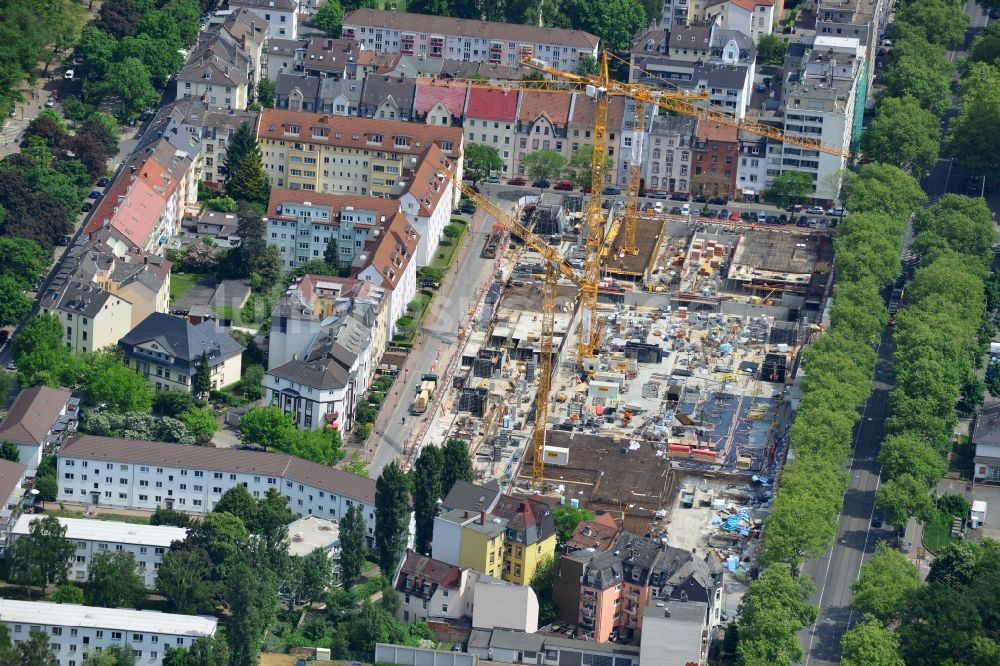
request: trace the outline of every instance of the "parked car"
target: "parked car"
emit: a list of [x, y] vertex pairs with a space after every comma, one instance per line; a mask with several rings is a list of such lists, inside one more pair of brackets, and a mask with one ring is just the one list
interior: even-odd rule
[[107, 187], [110, 183], [110, 179], [109, 179], [105, 177], [101, 177], [97, 182], [97, 186], [100, 187]]
[[90, 212], [93, 208], [93, 203], [88, 201], [83, 203], [81, 210], [84, 213]]
[[728, 210], [726, 209], [720, 209], [717, 213], [716, 215], [718, 220], [727, 220], [729, 216]]
[[720, 197], [713, 197], [709, 199], [708, 203], [715, 205], [724, 205], [728, 203], [728, 199], [725, 197], [718, 196]]
[[538, 179], [532, 182], [532, 186], [538, 188], [545, 189], [550, 187], [550, 182], [546, 180], [542, 179]]
[[830, 208], [826, 213], [830, 216], [835, 216], [839, 217], [846, 216], [847, 212], [845, 208], [841, 207]]
[[49, 97], [44, 104], [46, 108], [53, 108], [55, 105], [55, 99], [51, 97]]
[[669, 196], [671, 200], [680, 201], [690, 201], [690, 196], [687, 194], [680, 193], [676, 193]]
[[72, 80], [73, 79], [75, 75], [75, 71], [72, 69], [67, 69], [64, 74], [64, 79], [68, 80]]
[[873, 518], [872, 525], [875, 528], [881, 528], [883, 524], [883, 520], [881, 515], [876, 514]]
[[621, 188], [613, 186], [608, 186], [603, 189], [603, 195], [608, 196], [619, 196], [622, 192]]
[[665, 191], [655, 191], [649, 194], [649, 198], [658, 199], [667, 199], [668, 195]]
[[516, 177], [508, 180], [508, 185], [519, 186], [524, 186], [527, 182], [525, 178], [521, 177]]
[[681, 214], [687, 216], [691, 214], [691, 207], [689, 203], [685, 203], [682, 207], [681, 210]]
[[658, 201], [656, 201], [653, 205], [653, 210], [658, 214], [662, 213], [664, 207], [662, 202]]
[[681, 213], [681, 208], [675, 206], [670, 209], [670, 214], [675, 215], [680, 215]]
[[758, 221], [758, 217], [756, 212], [750, 212], [747, 219], [751, 222], [756, 222]]
[[778, 220], [780, 224], [787, 224], [789, 220], [787, 214], [783, 213], [778, 216]]
[[6, 366], [8, 370], [16, 370], [16, 363], [13, 359], [9, 361], [8, 362]]
[[593, 188], [589, 186], [585, 186], [580, 188], [580, 192], [583, 193], [589, 194], [593, 192]]
[[103, 194], [99, 191], [97, 190], [93, 190], [89, 193], [88, 197], [92, 199], [99, 199], [102, 195]]
[[730, 213], [729, 218], [729, 220], [734, 221], [740, 221], [741, 217], [739, 212], [738, 210], [734, 210]]
[[485, 179], [487, 183], [500, 183], [500, 179], [498, 176], [492, 175], [490, 176], [489, 176]]
[[809, 219], [808, 217], [803, 215], [799, 217], [795, 226], [805, 228], [810, 226]]
[[778, 217], [773, 215], [769, 216], [765, 216], [765, 223], [771, 225], [776, 225], [780, 223]]
[[554, 190], [567, 191], [572, 191], [574, 187], [572, 181], [566, 180], [562, 180], [556, 184], [553, 188]]
[[812, 215], [821, 215], [825, 214], [825, 210], [820, 206], [813, 206], [808, 208], [805, 212]]

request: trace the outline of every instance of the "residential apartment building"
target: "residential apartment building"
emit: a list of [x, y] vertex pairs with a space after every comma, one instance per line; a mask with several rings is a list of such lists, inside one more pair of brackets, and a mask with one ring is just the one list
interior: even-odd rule
[[[535, 499], [520, 500], [501, 494], [489, 509], [473, 510], [469, 502], [461, 498], [455, 498], [466, 508], [458, 508], [447, 511], [435, 518], [432, 544], [434, 557], [455, 566], [473, 569], [516, 584], [527, 584], [541, 563], [555, 553], [555, 532], [554, 519], [547, 505]], [[496, 496], [490, 488], [481, 488], [481, 497]]]
[[669, 31], [673, 31], [676, 27], [687, 25], [689, 21], [689, 12], [693, 7], [693, 3], [688, 0], [663, 0], [661, 25]]
[[264, 497], [271, 488], [288, 498], [290, 510], [299, 516], [314, 515], [340, 521], [352, 504], [361, 505], [366, 522], [369, 547], [373, 545], [375, 480], [354, 475], [335, 468], [290, 456], [264, 452], [90, 436], [71, 437], [58, 457], [59, 501], [149, 511], [162, 507], [198, 515], [208, 514], [228, 489], [241, 484], [256, 498]]
[[407, 550], [393, 581], [400, 602], [397, 614], [401, 621], [409, 623], [430, 621], [463, 624], [470, 621], [474, 628], [487, 628], [500, 627], [532, 633], [538, 629], [538, 602], [534, 591], [528, 586], [509, 583], [470, 569], [464, 569]]
[[583, 31], [522, 25], [361, 8], [346, 13], [343, 23], [343, 35], [364, 44], [367, 48], [377, 53], [399, 53], [405, 55], [422, 55], [428, 58], [452, 59], [515, 67], [525, 57], [539, 58], [558, 68], [573, 71], [586, 56], [597, 58], [600, 39]]
[[268, 368], [274, 368], [288, 362], [311, 347], [323, 328], [331, 318], [341, 317], [361, 306], [374, 313], [374, 321], [369, 328], [373, 359], [380, 359], [385, 350], [388, 333], [388, 312], [389, 292], [368, 282], [333, 276], [305, 275], [292, 281], [285, 294], [272, 309], [268, 359]]
[[397, 196], [404, 191], [407, 179], [418, 167], [430, 145], [434, 142], [456, 165], [456, 172], [461, 178], [462, 168], [463, 135], [461, 129], [395, 121], [336, 117], [292, 111], [264, 109], [258, 122], [257, 134], [262, 150], [265, 170], [275, 186], [319, 192], [383, 196]]
[[338, 80], [348, 79], [357, 80], [358, 57], [365, 47], [350, 39], [334, 39], [318, 36], [301, 40], [300, 47], [296, 49], [293, 67], [295, 73], [300, 75]]
[[416, 92], [416, 83], [414, 79], [407, 78], [400, 74], [370, 74], [365, 77], [363, 84], [361, 102], [359, 111], [361, 116], [368, 118], [409, 121], [412, 117], [413, 105]]
[[781, 0], [777, 9], [774, 0], [707, 0], [701, 12], [700, 20], [711, 25], [718, 19], [720, 27], [739, 32], [750, 37], [754, 44], [758, 43], [761, 37], [772, 34], [775, 21], [781, 17], [783, 10], [783, 0]]
[[[864, 49], [853, 39], [840, 52], [831, 48], [808, 52], [799, 69], [790, 73], [783, 90], [783, 111], [784, 129], [787, 133], [803, 135], [820, 140], [824, 145], [848, 152], [852, 143], [861, 131], [865, 104], [864, 83]], [[780, 171], [793, 170], [809, 174], [815, 182], [814, 199], [823, 202], [835, 202], [840, 194], [844, 170], [847, 166], [847, 157], [781, 144]], [[769, 153], [768, 176], [773, 177], [776, 170]]]
[[759, 201], [764, 192], [765, 185], [768, 181], [767, 175], [768, 167], [767, 150], [771, 143], [765, 138], [744, 130], [740, 130], [738, 135], [739, 141], [739, 163], [737, 167], [737, 199], [742, 201], [755, 202]]
[[670, 600], [652, 602], [643, 612], [644, 635], [640, 647], [640, 664], [652, 666], [683, 666], [706, 663], [711, 637], [711, 631], [714, 626], [711, 615], [711, 605], [703, 601], [679, 600]]
[[186, 63], [176, 77], [177, 87], [177, 98], [194, 98], [203, 100], [211, 107], [240, 110], [246, 109], [256, 91], [255, 67], [259, 67], [259, 62], [255, 63], [250, 53], [242, 49], [239, 44], [225, 39], [218, 32], [205, 35], [192, 51]]
[[827, 0], [815, 0], [815, 13], [816, 17], [815, 30], [816, 38], [845, 39], [856, 39], [864, 49], [863, 75], [866, 93], [871, 88], [875, 73], [875, 57], [881, 40], [885, 35], [894, 3], [888, 0], [838, 0], [834, 2]]
[[150, 315], [120, 339], [118, 343], [123, 352], [125, 365], [147, 379], [158, 390], [177, 390], [189, 393], [193, 391], [193, 379], [205, 354], [209, 363], [212, 389], [216, 389], [235, 383], [241, 377], [241, 360], [243, 347], [221, 329], [215, 321], [209, 320], [196, 325], [181, 317], [156, 312]]
[[555, 150], [568, 159], [571, 155], [567, 134], [575, 96], [560, 92], [526, 90], [521, 92], [516, 129], [517, 141], [514, 156], [514, 173], [521, 175], [527, 174], [523, 160], [528, 154], [541, 149]]
[[312, 429], [330, 426], [335, 429], [349, 430], [353, 429], [355, 408], [359, 398], [366, 391], [379, 359], [373, 356], [372, 336], [368, 333], [375, 325], [378, 314], [370, 307], [360, 305], [324, 321], [323, 326], [307, 347], [288, 361], [268, 369], [264, 380], [265, 398], [269, 404], [279, 407], [284, 413], [292, 415], [299, 428]]
[[692, 153], [692, 143], [697, 122], [694, 118], [683, 116], [664, 116], [653, 117], [649, 132], [647, 158], [643, 165], [643, 174], [647, 190], [686, 194], [690, 192]]
[[[146, 589], [155, 589], [156, 577], [163, 557], [174, 541], [183, 541], [187, 535], [187, 529], [172, 526], [150, 525], [86, 519], [65, 518], [59, 517], [59, 523], [66, 530], [65, 538], [74, 543], [76, 549], [70, 565], [69, 580], [83, 582], [87, 580], [90, 565], [96, 555], [104, 553], [132, 553], [136, 562], [137, 572], [142, 578]], [[21, 515], [11, 532], [14, 539], [29, 535], [31, 522], [42, 519], [43, 515]]]
[[296, 63], [301, 63], [302, 59], [299, 54], [305, 47], [305, 40], [281, 38], [267, 38], [262, 56], [262, 71], [270, 81], [276, 81], [281, 74], [300, 75], [301, 71], [296, 68]]
[[64, 341], [68, 349], [76, 353], [92, 352], [117, 343], [128, 331], [131, 325], [131, 303], [103, 289], [91, 282], [71, 278], [47, 289], [40, 302], [41, 313], [52, 314], [64, 324]]
[[9, 411], [0, 423], [0, 442], [10, 442], [17, 446], [19, 456], [17, 461], [27, 466], [27, 470], [33, 474], [37, 469], [45, 450], [54, 451], [62, 443], [69, 432], [75, 431], [79, 404], [79, 400], [74, 400], [70, 391], [41, 386], [25, 389], [19, 393]]
[[553, 598], [557, 607], [557, 617], [578, 626], [578, 637], [601, 642], [618, 639], [637, 640], [643, 636], [643, 612], [652, 604], [668, 600], [703, 602], [710, 609], [708, 615], [713, 627], [718, 623], [721, 604], [721, 567], [715, 567], [696, 553], [667, 546], [654, 539], [623, 532], [616, 537], [613, 548], [609, 550], [583, 549], [561, 556], [553, 590]]
[[215, 636], [218, 620], [214, 617], [172, 614], [146, 610], [95, 607], [39, 601], [23, 601], [0, 598], [0, 622], [8, 628], [11, 642], [15, 645], [28, 641], [33, 630], [44, 633], [59, 664], [63, 666], [81, 666], [89, 651], [126, 645], [131, 646], [137, 666], [161, 666], [166, 648], [189, 648], [198, 638]]
[[400, 207], [409, 222], [419, 232], [419, 241], [416, 251], [416, 264], [418, 268], [431, 264], [438, 250], [444, 229], [450, 223], [452, 208], [460, 195], [451, 182], [437, 171], [442, 168], [452, 169], [452, 164], [443, 151], [435, 144], [430, 146], [414, 173], [407, 189], [399, 198]]
[[255, 15], [267, 22], [267, 38], [296, 39], [298, 35], [297, 24], [300, 7], [300, 0], [229, 0], [228, 5], [231, 10], [246, 8]]
[[465, 114], [466, 101], [472, 87], [464, 87], [426, 83], [418, 81], [416, 87], [413, 109], [413, 116], [414, 120], [432, 125], [438, 125], [462, 127]]
[[254, 129], [259, 112], [251, 110], [225, 109], [214, 108], [207, 102], [199, 98], [184, 97], [162, 108], [160, 113], [161, 117], [168, 117], [179, 126], [181, 130], [196, 138], [201, 144], [202, 170], [198, 178], [210, 187], [218, 189], [225, 179], [221, 169], [225, 161], [228, 142], [240, 126], [245, 123]]
[[692, 165], [691, 190], [695, 194], [710, 197], [719, 197], [732, 198], [736, 188], [736, 179], [740, 144], [738, 136], [739, 130], [735, 127], [706, 120], [698, 120], [692, 151], [693, 159]]
[[340, 263], [345, 266], [351, 265], [359, 255], [363, 254], [368, 243], [376, 241], [385, 231], [393, 217], [400, 214], [400, 201], [366, 196], [331, 194], [283, 188], [272, 188], [265, 220], [267, 228], [267, 242], [280, 248], [286, 268], [294, 268], [309, 260], [322, 259], [331, 239], [336, 242]]
[[420, 241], [420, 235], [412, 224], [402, 215], [396, 215], [390, 220], [383, 236], [356, 259], [351, 271], [352, 277], [371, 283], [390, 292], [389, 313], [389, 336], [394, 335], [396, 322], [407, 312], [407, 307], [416, 295], [417, 253]]
[[305, 77], [282, 73], [278, 75], [276, 86], [276, 95], [275, 108], [343, 116], [358, 116], [360, 107], [363, 82], [352, 79], [341, 79], [310, 77]]
[[518, 115], [519, 93], [514, 90], [498, 88], [480, 88], [474, 87], [469, 89], [463, 128], [466, 144], [477, 143], [495, 148], [503, 161], [503, 173], [494, 175], [510, 176], [513, 172], [513, 159]]
[[33, 503], [33, 497], [26, 495], [29, 489], [25, 483], [26, 474], [28, 469], [27, 465], [0, 458], [0, 553], [4, 552], [10, 542], [10, 535], [14, 524], [21, 514], [25, 503], [29, 506]]

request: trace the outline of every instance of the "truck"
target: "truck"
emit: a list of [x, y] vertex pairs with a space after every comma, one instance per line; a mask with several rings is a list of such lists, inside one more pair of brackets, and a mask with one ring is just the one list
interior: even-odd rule
[[420, 380], [421, 380], [416, 390], [416, 396], [412, 404], [410, 410], [412, 414], [417, 415], [425, 413], [438, 384], [439, 378], [437, 374], [422, 374]]

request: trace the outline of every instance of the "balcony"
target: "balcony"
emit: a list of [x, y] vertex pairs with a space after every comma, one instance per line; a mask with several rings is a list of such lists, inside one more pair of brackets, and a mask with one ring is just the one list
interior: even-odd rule
[[595, 608], [592, 606], [586, 605], [581, 608], [581, 613], [584, 618], [591, 619], [595, 618]]
[[596, 599], [596, 592], [592, 590], [584, 590], [582, 595], [584, 599], [587, 599], [592, 600]]

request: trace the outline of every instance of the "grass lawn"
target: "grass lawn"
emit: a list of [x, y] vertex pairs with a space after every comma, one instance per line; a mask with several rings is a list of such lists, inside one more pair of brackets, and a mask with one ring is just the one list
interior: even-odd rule
[[941, 548], [954, 540], [951, 535], [951, 527], [953, 518], [950, 514], [939, 513], [933, 520], [929, 521], [924, 524], [923, 538], [923, 543], [926, 548], [932, 552], [936, 552]]
[[174, 302], [188, 291], [201, 279], [206, 276], [199, 274], [194, 274], [178, 272], [171, 272], [170, 301]]
[[461, 245], [468, 228], [467, 224], [462, 220], [453, 217], [451, 223], [461, 227], [462, 231], [461, 235], [450, 246], [440, 245], [430, 266], [439, 269], [446, 271], [450, 268], [454, 261], [457, 254], [458, 249]]
[[144, 517], [123, 515], [108, 513], [101, 513], [91, 516], [86, 516], [81, 512], [57, 509], [58, 505], [54, 502], [46, 503], [46, 507], [44, 511], [44, 515], [52, 515], [57, 517], [81, 519], [81, 518], [130, 523], [134, 524], [149, 525], [149, 519]]

